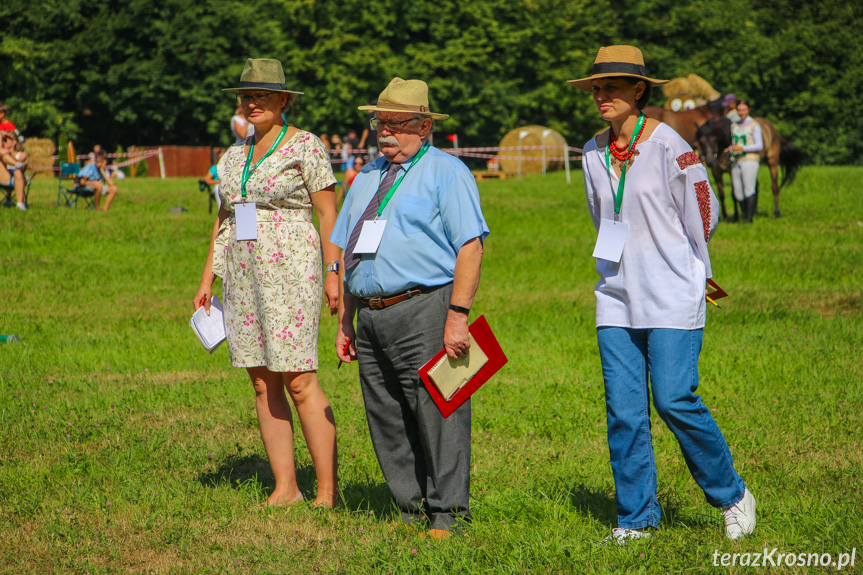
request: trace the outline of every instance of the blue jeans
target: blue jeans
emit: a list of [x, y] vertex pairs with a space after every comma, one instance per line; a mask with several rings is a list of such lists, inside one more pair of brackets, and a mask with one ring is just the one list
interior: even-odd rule
[[728, 508], [743, 497], [745, 485], [735, 470], [728, 446], [709, 411], [695, 392], [698, 386], [698, 359], [702, 344], [703, 330], [643, 329], [600, 327], [597, 331], [606, 395], [608, 441], [618, 509], [618, 527], [636, 529], [658, 525], [661, 514], [657, 499], [657, 475], [652, 444], [648, 390], [648, 374], [655, 407], [659, 415], [676, 437], [690, 472], [704, 492], [707, 502], [717, 508]]

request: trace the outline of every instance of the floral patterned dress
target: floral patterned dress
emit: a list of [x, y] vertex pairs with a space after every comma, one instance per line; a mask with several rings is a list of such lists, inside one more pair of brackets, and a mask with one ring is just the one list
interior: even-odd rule
[[[232, 365], [239, 367], [264, 366], [275, 372], [302, 372], [318, 369], [317, 347], [323, 288], [321, 245], [319, 233], [312, 222], [312, 204], [310, 195], [336, 183], [328, 156], [322, 142], [310, 132], [298, 131], [260, 165], [247, 182], [247, 198], [241, 196], [242, 171], [246, 160], [245, 145], [249, 139], [237, 142], [219, 159], [218, 168], [222, 206], [232, 213], [222, 223], [214, 244], [213, 273], [222, 278], [226, 331]], [[255, 202], [257, 217], [257, 241], [237, 241], [234, 211], [236, 203]]]

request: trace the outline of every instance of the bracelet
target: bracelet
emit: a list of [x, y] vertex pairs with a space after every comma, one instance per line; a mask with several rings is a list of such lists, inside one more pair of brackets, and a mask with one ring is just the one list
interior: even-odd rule
[[469, 308], [464, 307], [452, 304], [449, 304], [449, 309], [460, 313], [469, 314], [470, 310]]

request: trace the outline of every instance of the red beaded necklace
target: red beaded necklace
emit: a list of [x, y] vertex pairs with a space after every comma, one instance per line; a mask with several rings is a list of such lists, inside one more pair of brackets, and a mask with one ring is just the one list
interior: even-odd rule
[[613, 157], [621, 163], [627, 161], [635, 155], [636, 151], [635, 147], [644, 130], [646, 122], [643, 122], [641, 127], [630, 150], [627, 150], [627, 146], [618, 147], [613, 127], [610, 127], [609, 141], [608, 146]]

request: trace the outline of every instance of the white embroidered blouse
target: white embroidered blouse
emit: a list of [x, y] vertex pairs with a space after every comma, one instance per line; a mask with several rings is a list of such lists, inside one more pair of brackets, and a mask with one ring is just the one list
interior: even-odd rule
[[[718, 224], [718, 202], [709, 184], [707, 172], [690, 146], [669, 126], [660, 123], [647, 140], [637, 143], [635, 161], [627, 170], [620, 217], [629, 227], [620, 264], [598, 258], [596, 269], [601, 279], [595, 287], [597, 327], [698, 329], [704, 327], [706, 312], [705, 285], [712, 272], [707, 245]], [[588, 207], [595, 227], [599, 229], [601, 219], [614, 219], [614, 197], [619, 181], [617, 175], [606, 168], [605, 147], [600, 148], [594, 138], [584, 146], [583, 169]]]

